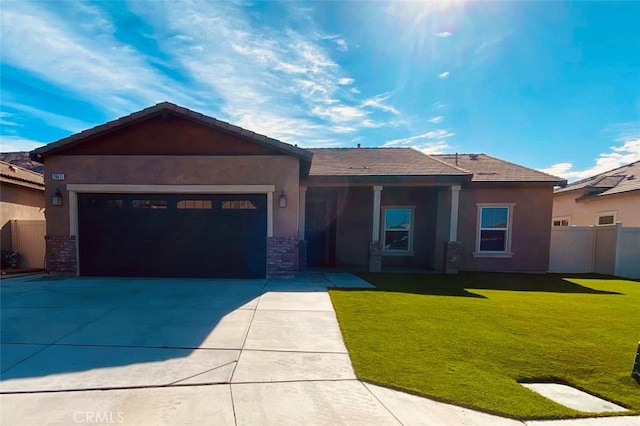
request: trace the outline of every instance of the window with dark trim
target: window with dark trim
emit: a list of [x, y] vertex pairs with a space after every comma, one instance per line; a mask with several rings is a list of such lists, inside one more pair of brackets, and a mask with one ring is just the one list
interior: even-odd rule
[[412, 251], [413, 233], [413, 215], [414, 211], [413, 207], [386, 207], [382, 209], [383, 217], [382, 242], [383, 252], [390, 253], [409, 253]]

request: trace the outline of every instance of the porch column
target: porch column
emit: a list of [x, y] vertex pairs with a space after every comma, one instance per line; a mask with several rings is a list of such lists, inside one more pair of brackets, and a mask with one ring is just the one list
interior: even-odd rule
[[383, 189], [383, 186], [374, 186], [373, 189], [374, 193], [373, 206], [373, 215], [372, 238], [372, 242], [380, 242], [380, 222], [381, 200], [381, 193]]
[[449, 241], [453, 242], [457, 241], [458, 215], [459, 209], [459, 194], [461, 189], [461, 185], [451, 185], [451, 207], [450, 230]]
[[459, 214], [459, 194], [461, 189], [461, 185], [451, 185], [451, 203], [450, 224], [449, 241], [444, 243], [443, 269], [446, 274], [454, 274], [458, 273], [460, 264], [459, 251], [459, 245], [457, 241], [458, 218]]
[[381, 268], [382, 252], [380, 240], [380, 223], [381, 201], [381, 193], [384, 187], [380, 186], [373, 186], [373, 215], [372, 238], [369, 244], [369, 272], [380, 272]]

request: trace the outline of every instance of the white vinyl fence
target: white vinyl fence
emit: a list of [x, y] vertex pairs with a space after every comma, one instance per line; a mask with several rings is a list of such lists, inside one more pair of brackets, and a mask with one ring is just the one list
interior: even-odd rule
[[553, 227], [551, 234], [551, 241], [549, 271], [564, 273], [598, 273], [615, 275], [630, 278], [640, 278], [640, 228], [623, 227], [621, 223], [608, 226], [597, 226]]

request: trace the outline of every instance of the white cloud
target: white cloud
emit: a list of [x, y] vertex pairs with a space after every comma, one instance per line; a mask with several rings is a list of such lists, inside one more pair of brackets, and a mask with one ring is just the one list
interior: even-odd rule
[[449, 77], [450, 76], [450, 72], [446, 71], [441, 73], [438, 76], [439, 79], [445, 79]]
[[[25, 2], [11, 2], [4, 5], [0, 18], [2, 23], [2, 54], [4, 62], [27, 71], [56, 86], [86, 99], [114, 113], [123, 113], [172, 97], [185, 101], [185, 97], [176, 94], [184, 91], [175, 89], [175, 83], [149, 66], [144, 57], [129, 46], [117, 41], [112, 34], [113, 30], [97, 7], [78, 3], [66, 3], [65, 16], [52, 14], [44, 6]], [[70, 25], [68, 20], [71, 16], [83, 20], [85, 16], [90, 18], [90, 24]]]
[[361, 103], [362, 107], [370, 107], [378, 109], [387, 112], [395, 114], [399, 114], [398, 110], [392, 106], [386, 104], [385, 101], [391, 96], [389, 92], [384, 94], [381, 94], [371, 98], [366, 99]]
[[14, 116], [13, 114], [4, 111], [0, 111], [0, 125], [3, 126], [12, 126], [10, 127], [16, 126], [20, 126], [20, 124], [15, 121], [11, 121]]
[[354, 83], [356, 81], [352, 78], [345, 78], [347, 77], [338, 79], [338, 84], [341, 85], [350, 85]]
[[610, 151], [599, 155], [593, 166], [586, 169], [579, 170], [575, 170], [572, 162], [564, 162], [558, 163], [546, 168], [538, 170], [570, 180], [578, 180], [590, 177], [619, 167], [640, 160], [640, 137], [632, 140], [627, 141], [620, 146], [610, 147]]
[[437, 124], [438, 123], [442, 122], [444, 119], [444, 117], [442, 116], [436, 116], [428, 120], [428, 122]]
[[434, 140], [441, 141], [456, 135], [448, 130], [442, 129], [431, 131], [424, 133], [405, 138], [391, 140], [384, 143], [383, 146], [402, 146], [411, 145], [417, 142], [432, 141]]
[[0, 152], [29, 151], [39, 147], [45, 145], [45, 143], [17, 136], [7, 135], [0, 135]]
[[26, 105], [9, 102], [4, 102], [4, 107], [14, 109], [28, 115], [29, 116], [40, 120], [53, 127], [56, 127], [74, 133], [90, 128], [93, 125], [75, 118], [53, 113]]
[[343, 52], [347, 52], [349, 49], [347, 42], [343, 39], [341, 38], [337, 38], [339, 39], [334, 40], [334, 42], [337, 46], [336, 49]]
[[435, 34], [436, 37], [443, 38], [447, 38], [452, 36], [453, 35], [451, 32], [447, 31], [443, 31]]

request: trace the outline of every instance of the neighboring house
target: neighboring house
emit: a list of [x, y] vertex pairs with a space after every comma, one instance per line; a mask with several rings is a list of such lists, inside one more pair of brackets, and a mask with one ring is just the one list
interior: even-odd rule
[[[553, 186], [566, 182], [549, 175], [483, 155], [430, 156], [405, 148], [301, 149], [166, 102], [33, 150], [30, 158], [45, 165], [47, 212], [47, 268], [52, 272], [91, 275], [218, 277], [259, 277], [295, 274], [301, 268], [339, 267], [375, 271], [391, 267], [425, 269], [546, 272], [548, 263]], [[62, 196], [62, 206], [53, 206], [51, 201], [58, 190]]]
[[2, 250], [9, 251], [15, 251], [19, 253], [18, 268], [42, 268], [44, 257], [44, 223], [45, 217], [44, 180], [42, 175], [32, 171], [4, 161], [0, 161], [0, 242]]
[[552, 225], [556, 227], [569, 226], [597, 226], [608, 225], [620, 222], [626, 227], [640, 227], [640, 161], [635, 162], [595, 176], [572, 183], [555, 191], [554, 196]]

